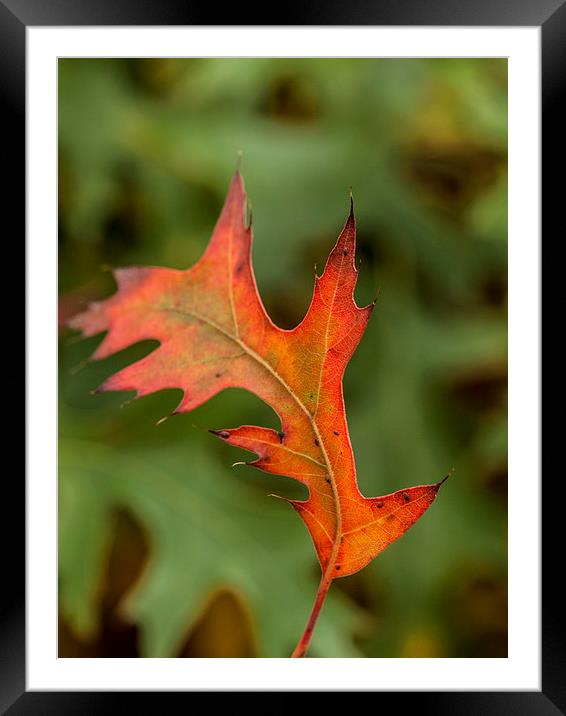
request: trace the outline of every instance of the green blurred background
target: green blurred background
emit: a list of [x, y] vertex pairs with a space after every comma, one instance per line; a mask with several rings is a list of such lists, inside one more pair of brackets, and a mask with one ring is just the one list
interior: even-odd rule
[[[191, 266], [204, 251], [241, 149], [244, 175], [254, 217], [254, 262], [259, 289], [270, 315], [281, 327], [293, 327], [302, 317], [311, 298], [314, 263], [321, 267], [347, 216], [349, 187], [353, 188], [358, 226], [358, 255], [363, 260], [356, 300], [365, 305], [381, 291], [376, 311], [345, 375], [345, 396], [361, 491], [369, 497], [440, 479], [453, 466], [456, 470], [432, 508], [411, 530], [359, 574], [335, 582], [314, 636], [311, 656], [428, 657], [505, 657], [507, 653], [507, 175], [507, 63], [490, 59], [67, 59], [59, 61], [60, 320], [115, 290], [108, 266], [137, 265]], [[179, 391], [165, 391], [121, 407], [129, 394], [89, 394], [107, 375], [153, 349], [149, 341], [99, 363], [84, 363], [100, 339], [83, 340], [61, 328], [60, 357], [59, 656], [287, 656], [302, 632], [316, 592], [320, 572], [308, 533], [293, 511], [267, 493], [304, 497], [299, 483], [230, 464], [245, 455], [216, 441], [205, 429], [254, 424], [278, 427], [275, 415], [252, 394], [228, 390], [197, 410], [156, 425], [179, 402]]]

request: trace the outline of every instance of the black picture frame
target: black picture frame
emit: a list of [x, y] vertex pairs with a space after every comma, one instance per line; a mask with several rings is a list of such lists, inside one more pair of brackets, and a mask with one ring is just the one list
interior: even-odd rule
[[[461, 0], [404, 0], [400, 2], [351, 0], [347, 3], [315, 1], [286, 7], [280, 17], [268, 16], [265, 9], [255, 8], [250, 22], [237, 7], [213, 8], [177, 0], [0, 0], [0, 96], [3, 101], [3, 152], [7, 160], [3, 175], [9, 179], [4, 189], [3, 219], [12, 218], [10, 243], [23, 246], [25, 203], [26, 26], [121, 25], [217, 25], [210, 21], [222, 17], [224, 25], [346, 25], [541, 26], [542, 48], [542, 143], [544, 197], [543, 202], [543, 228], [558, 225], [558, 212], [562, 206], [563, 180], [556, 182], [563, 161], [560, 157], [566, 119], [563, 99], [566, 74], [566, 0], [533, 0], [522, 2], [499, 0], [476, 0], [466, 3]], [[133, 705], [131, 699], [143, 699], [140, 706], [170, 712], [170, 698], [191, 698], [190, 693], [26, 692], [24, 477], [11, 467], [3, 482], [2, 502], [18, 523], [2, 518], [4, 564], [3, 571], [11, 575], [1, 592], [0, 633], [0, 711], [9, 715], [111, 713]], [[394, 705], [435, 714], [519, 714], [553, 715], [566, 712], [566, 651], [563, 632], [560, 600], [551, 597], [560, 591], [561, 570], [556, 572], [552, 546], [562, 542], [560, 513], [561, 503], [554, 488], [543, 492], [542, 619], [542, 690], [538, 692], [413, 692], [379, 693], [379, 706], [384, 708], [384, 699], [395, 698]], [[28, 396], [28, 410], [33, 409], [33, 396]]]

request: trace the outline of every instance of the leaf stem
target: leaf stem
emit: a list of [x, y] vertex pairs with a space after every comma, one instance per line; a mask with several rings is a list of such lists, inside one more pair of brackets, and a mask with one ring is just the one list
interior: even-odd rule
[[305, 629], [296, 647], [290, 658], [300, 658], [305, 656], [310, 644], [315, 626], [319, 616], [330, 586], [332, 582], [332, 578], [331, 574], [333, 561], [331, 562], [322, 576], [314, 604]]

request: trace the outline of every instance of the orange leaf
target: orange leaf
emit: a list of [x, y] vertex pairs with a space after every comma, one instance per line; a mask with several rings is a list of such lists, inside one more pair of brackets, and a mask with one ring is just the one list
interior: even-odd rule
[[245, 222], [246, 200], [242, 178], [237, 171], [206, 253], [194, 267], [184, 271], [162, 268], [132, 268], [116, 270], [117, 293], [72, 319], [69, 324], [87, 336], [108, 331], [93, 357], [103, 358], [143, 339], [158, 339], [161, 345], [149, 355], [109, 378], [98, 390], [134, 390], [139, 397], [166, 388], [182, 388], [183, 398], [173, 413], [188, 412], [228, 387], [241, 387], [253, 392], [274, 409], [281, 421], [281, 432], [253, 425], [213, 432], [223, 441], [256, 453], [257, 459], [249, 464], [265, 471], [298, 479], [309, 488], [307, 501], [289, 501], [307, 525], [323, 571], [318, 609], [332, 580], [358, 571], [416, 522], [434, 500], [441, 483], [409, 488], [381, 497], [366, 498], [359, 492], [344, 406], [342, 383], [344, 371], [364, 332], [376, 302], [360, 309], [353, 298], [358, 273], [355, 267], [355, 223], [353, 207], [322, 274], [316, 277], [312, 302], [302, 322], [292, 330], [279, 329], [269, 318], [258, 294], [251, 261], [252, 230]]

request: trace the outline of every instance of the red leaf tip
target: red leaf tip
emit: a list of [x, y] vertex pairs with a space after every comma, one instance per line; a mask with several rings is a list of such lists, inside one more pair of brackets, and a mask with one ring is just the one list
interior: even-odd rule
[[230, 437], [230, 433], [228, 431], [224, 431], [220, 430], [220, 431], [209, 429], [208, 432], [224, 440], [228, 439]]

